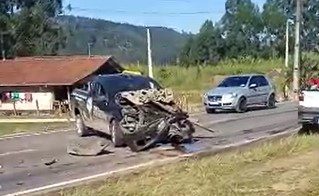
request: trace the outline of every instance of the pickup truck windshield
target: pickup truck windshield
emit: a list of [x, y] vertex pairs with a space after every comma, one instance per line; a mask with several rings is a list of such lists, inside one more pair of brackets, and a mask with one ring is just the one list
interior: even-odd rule
[[151, 89], [153, 83], [153, 88], [160, 89], [161, 89], [160, 85], [155, 81], [151, 79], [142, 77], [137, 77], [139, 78], [131, 78], [123, 80], [122, 78], [109, 80], [110, 81], [105, 80], [102, 84], [106, 92], [108, 92], [111, 96], [117, 94], [118, 92], [129, 91], [133, 91], [145, 89]]
[[245, 76], [240, 76], [236, 77], [229, 77], [223, 80], [218, 86], [219, 87], [244, 87], [246, 86], [249, 79], [249, 77]]

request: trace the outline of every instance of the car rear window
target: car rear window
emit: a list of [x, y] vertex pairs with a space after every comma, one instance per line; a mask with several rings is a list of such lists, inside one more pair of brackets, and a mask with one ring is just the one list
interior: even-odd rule
[[219, 87], [244, 87], [246, 86], [249, 79], [249, 77], [247, 76], [235, 76], [237, 77], [233, 76], [235, 77], [229, 77], [223, 80], [218, 86]]

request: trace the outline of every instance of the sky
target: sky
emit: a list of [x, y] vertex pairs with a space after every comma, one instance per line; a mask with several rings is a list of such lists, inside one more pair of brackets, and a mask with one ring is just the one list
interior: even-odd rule
[[[226, 0], [64, 0], [64, 5], [71, 4], [72, 12], [66, 11], [66, 14], [70, 14], [78, 16], [83, 16], [108, 20], [116, 22], [129, 23], [129, 24], [145, 26], [163, 26], [175, 29], [180, 32], [183, 31], [188, 32], [197, 33], [205, 20], [209, 19], [216, 22], [221, 18], [224, 13], [225, 8], [224, 7]], [[266, 0], [251, 0], [261, 7]]]

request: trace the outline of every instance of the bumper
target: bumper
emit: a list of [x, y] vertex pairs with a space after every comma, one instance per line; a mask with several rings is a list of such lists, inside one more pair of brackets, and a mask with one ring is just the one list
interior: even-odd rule
[[308, 108], [300, 106], [299, 108], [298, 106], [298, 119], [299, 123], [305, 124], [303, 123], [310, 124], [319, 124], [319, 108]]
[[232, 102], [224, 103], [221, 102], [217, 103], [205, 102], [204, 105], [206, 109], [215, 109], [228, 110], [232, 110], [236, 108], [236, 104]]

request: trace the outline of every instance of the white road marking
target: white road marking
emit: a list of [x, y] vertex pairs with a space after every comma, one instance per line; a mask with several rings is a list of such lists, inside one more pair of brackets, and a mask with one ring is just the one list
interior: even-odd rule
[[2, 156], [14, 155], [23, 153], [34, 152], [38, 150], [32, 149], [24, 149], [26, 150], [14, 151], [8, 152], [0, 154], [0, 158]]
[[35, 136], [48, 135], [58, 133], [60, 133], [72, 131], [75, 129], [66, 129], [64, 130], [50, 131], [46, 132], [42, 132], [26, 133], [20, 133], [8, 135], [6, 135], [0, 138], [0, 142], [2, 140], [6, 140], [18, 138], [27, 137]]
[[182, 158], [181, 156], [176, 156], [178, 157], [173, 157], [156, 160], [151, 161], [133, 166], [128, 167], [106, 172], [103, 173], [90, 176], [76, 179], [62, 182], [45, 186], [27, 190], [13, 193], [12, 194], [8, 194], [5, 196], [15, 196], [29, 194], [37, 192], [55, 188], [66, 186], [71, 184], [78, 183], [98, 178], [103, 177], [109, 176], [117, 173], [124, 172], [132, 170], [140, 169], [141, 168], [151, 166], [155, 164], [164, 163], [173, 161], [178, 160]]
[[[58, 183], [40, 187], [23, 191], [8, 194], [5, 196], [17, 196], [21, 195], [30, 194], [56, 188], [62, 187], [73, 184], [87, 181], [103, 177], [111, 176], [111, 175], [123, 172], [125, 172], [138, 169], [143, 168], [150, 166], [154, 166], [156, 164], [160, 164], [167, 163], [179, 160], [181, 160], [184, 158], [190, 158], [197, 155], [197, 154], [201, 152], [195, 152], [197, 153], [193, 153], [181, 155], [174, 157], [165, 158], [154, 160], [144, 163], [133, 166], [128, 167], [102, 173], [81, 178], [71, 180]], [[208, 151], [217, 150], [221, 150], [233, 147], [238, 147], [247, 144], [255, 142], [263, 139], [267, 139], [282, 135], [288, 134], [289, 133], [293, 133], [297, 132], [300, 128], [295, 128], [297, 129], [290, 129], [286, 131], [276, 134], [257, 138], [249, 140], [244, 140], [240, 142], [234, 143], [229, 145], [219, 146], [218, 145], [216, 149], [212, 149]]]
[[73, 122], [76, 120], [72, 118], [70, 119], [43, 119], [39, 118], [41, 119], [0, 119], [0, 123], [49, 123], [66, 122]]

